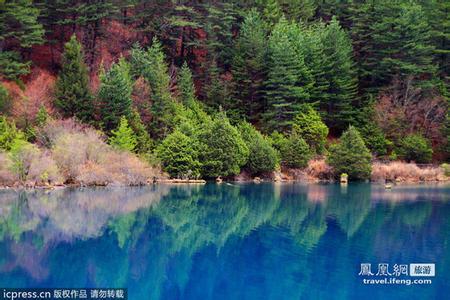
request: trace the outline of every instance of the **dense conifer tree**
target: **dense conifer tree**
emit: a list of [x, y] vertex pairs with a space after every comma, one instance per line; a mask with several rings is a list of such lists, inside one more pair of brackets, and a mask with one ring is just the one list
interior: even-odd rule
[[390, 83], [395, 76], [400, 80], [421, 78], [420, 83], [423, 87], [430, 87], [430, 83], [436, 73], [436, 67], [433, 63], [433, 54], [435, 50], [432, 41], [432, 34], [436, 37], [441, 35], [442, 31], [432, 31], [424, 9], [421, 5], [408, 2], [400, 3], [388, 1], [383, 1], [379, 3], [369, 2], [360, 6], [355, 6], [354, 11], [352, 34], [358, 61], [359, 75], [362, 88], [370, 92], [376, 91], [381, 87]]
[[376, 86], [380, 84], [376, 82], [376, 78], [373, 73], [379, 62], [375, 54], [377, 50], [377, 45], [375, 44], [373, 26], [381, 20], [382, 16], [380, 6], [385, 4], [381, 1], [377, 3], [374, 1], [368, 1], [364, 3], [352, 6], [352, 19], [353, 25], [351, 29], [352, 42], [355, 52], [355, 57], [357, 65], [357, 70], [359, 83], [359, 87], [362, 93], [373, 92], [377, 92]]
[[88, 69], [85, 64], [81, 46], [74, 34], [66, 44], [61, 63], [62, 67], [57, 80], [55, 90], [55, 104], [65, 117], [77, 116], [81, 121], [89, 123], [93, 121], [94, 115], [94, 101], [89, 89], [89, 78]]
[[235, 54], [233, 59], [232, 70], [234, 83], [233, 88], [233, 102], [231, 109], [235, 110], [237, 115], [247, 118], [253, 122], [259, 121], [263, 106], [263, 86], [265, 74], [265, 62], [267, 46], [267, 37], [266, 26], [258, 12], [252, 9], [245, 18], [241, 28], [239, 36], [236, 41], [236, 45], [234, 51]]
[[112, 134], [109, 139], [109, 143], [113, 146], [121, 150], [134, 151], [137, 145], [137, 138], [133, 130], [129, 125], [126, 117], [120, 117], [120, 122], [116, 130], [112, 130]]
[[422, 6], [431, 30], [430, 37], [434, 47], [434, 61], [438, 64], [440, 77], [445, 78], [450, 72], [450, 2], [446, 0], [429, 0], [427, 1], [423, 1]]
[[265, 19], [271, 28], [272, 27], [278, 23], [278, 22], [283, 15], [283, 12], [279, 4], [278, 0], [265, 0], [265, 5], [263, 9], [263, 15]]
[[178, 86], [180, 97], [181, 102], [187, 107], [193, 106], [192, 105], [196, 98], [195, 93], [195, 88], [192, 77], [192, 74], [186, 62], [184, 62], [180, 70], [180, 72], [178, 78]]
[[329, 131], [326, 125], [323, 123], [321, 118], [317, 111], [310, 105], [303, 105], [298, 115], [294, 117], [292, 131], [296, 133], [303, 138], [314, 151], [319, 154], [323, 153], [325, 149], [326, 139]]
[[327, 61], [324, 54], [324, 49], [322, 41], [322, 33], [324, 30], [324, 24], [315, 24], [308, 27], [301, 25], [291, 30], [291, 39], [295, 46], [297, 51], [304, 57], [304, 61], [310, 72], [313, 78], [313, 84], [310, 89], [310, 102], [313, 103], [318, 104], [322, 101], [326, 101], [326, 92], [329, 87], [329, 81], [325, 78], [324, 74], [326, 71], [326, 67]]
[[[432, 79], [436, 71], [436, 66], [432, 63], [434, 48], [431, 42], [431, 30], [422, 8], [419, 4], [408, 3], [397, 5], [391, 3], [383, 7], [381, 21], [372, 25], [374, 42], [377, 46], [377, 50], [375, 56], [379, 63], [377, 67], [372, 71], [379, 82], [389, 83], [395, 75], [403, 79], [410, 77]], [[421, 80], [421, 85], [424, 86], [431, 82], [428, 80]]]
[[129, 120], [129, 124], [134, 133], [136, 137], [136, 142], [135, 152], [139, 154], [147, 154], [151, 151], [154, 146], [146, 127], [145, 127], [137, 110], [133, 109]]
[[123, 116], [127, 118], [130, 118], [132, 111], [131, 107], [132, 103], [131, 97], [132, 89], [132, 83], [129, 70], [129, 66], [125, 60], [122, 57], [118, 62], [113, 64], [108, 71], [101, 70], [100, 78], [101, 84], [98, 92], [98, 96], [100, 103], [100, 108], [102, 127], [106, 130], [111, 130], [115, 128], [119, 125], [120, 119]]
[[287, 22], [283, 17], [275, 26], [269, 38], [268, 55], [268, 76], [265, 82], [266, 94], [267, 108], [264, 115], [265, 121], [265, 125], [268, 130], [284, 130], [288, 129], [293, 117], [298, 113], [301, 104], [306, 103], [310, 101], [310, 90], [313, 84], [313, 80], [311, 74], [305, 64], [303, 57], [294, 44], [290, 35], [290, 31], [295, 29], [295, 25]]
[[161, 44], [157, 38], [154, 38], [151, 47], [146, 51], [136, 45], [132, 50], [132, 54], [131, 63], [133, 71], [133, 74], [142, 76], [146, 79], [150, 86], [152, 104], [151, 108], [152, 116], [151, 132], [155, 138], [160, 138], [166, 135], [172, 125], [172, 120], [174, 116], [174, 106], [172, 97], [169, 90], [170, 79], [167, 65], [165, 61], [165, 55]]
[[342, 29], [337, 20], [333, 18], [330, 23], [326, 26], [321, 34], [321, 41], [323, 48], [323, 65], [324, 69], [322, 73], [328, 84], [320, 102], [320, 109], [325, 112], [324, 116], [325, 121], [329, 127], [338, 131], [342, 130], [355, 121], [357, 112], [356, 105], [357, 80], [354, 65], [351, 41], [347, 33]]
[[28, 74], [30, 63], [25, 61], [21, 57], [23, 53], [28, 53], [33, 45], [40, 44], [44, 42], [43, 38], [44, 30], [42, 26], [38, 21], [40, 10], [33, 6], [33, 1], [29, 0], [23, 0], [19, 1], [0, 1], [0, 74], [8, 78], [13, 79], [21, 75]]

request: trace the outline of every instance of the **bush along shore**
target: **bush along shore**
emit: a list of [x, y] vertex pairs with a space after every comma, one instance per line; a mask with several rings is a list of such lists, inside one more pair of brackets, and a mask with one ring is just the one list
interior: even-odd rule
[[[125, 119], [121, 119], [119, 126], [108, 140], [101, 132], [89, 126], [80, 124], [73, 119], [59, 120], [47, 120], [43, 126], [34, 128], [35, 143], [31, 143], [26, 140], [23, 132], [17, 129], [13, 123], [8, 123], [5, 118], [0, 118], [2, 152], [0, 152], [0, 187], [34, 187], [51, 188], [57, 186], [143, 185], [157, 183], [205, 183], [200, 174], [211, 175], [205, 178], [215, 178], [218, 183], [222, 182], [222, 173], [225, 180], [242, 182], [251, 181], [258, 183], [262, 181], [335, 181], [341, 173], [354, 180], [371, 180], [377, 182], [440, 182], [449, 180], [450, 165], [420, 167], [415, 164], [397, 161], [387, 162], [371, 162], [372, 157], [355, 127], [351, 127], [344, 133], [339, 141], [328, 146], [327, 155], [313, 157], [309, 145], [295, 132], [287, 137], [277, 133], [270, 137], [263, 136], [248, 123], [243, 123], [236, 129], [224, 120], [225, 115], [219, 115], [209, 134], [214, 136], [210, 146], [201, 145], [209, 140], [189, 140], [188, 136], [177, 130], [170, 134], [155, 151], [155, 156], [141, 156], [131, 152], [137, 141]], [[195, 151], [198, 146], [211, 161], [206, 160], [215, 167], [204, 173], [205, 163]], [[230, 147], [228, 152], [221, 151]]]

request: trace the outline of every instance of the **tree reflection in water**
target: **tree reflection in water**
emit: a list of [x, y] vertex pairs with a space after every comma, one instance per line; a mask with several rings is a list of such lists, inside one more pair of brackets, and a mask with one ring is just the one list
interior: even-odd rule
[[[223, 185], [208, 184], [204, 186], [174, 186], [162, 185], [138, 188], [112, 188], [66, 189], [47, 192], [41, 191], [0, 191], [0, 282], [7, 287], [49, 286], [88, 287], [92, 286], [129, 287], [133, 299], [183, 298], [270, 299], [327, 298], [330, 291], [319, 286], [321, 276], [326, 276], [327, 286], [336, 296], [347, 298], [359, 293], [359, 288], [349, 288], [357, 283], [354, 276], [355, 262], [384, 260], [410, 263], [404, 259], [420, 257], [432, 262], [439, 259], [444, 263], [436, 268], [450, 267], [447, 248], [450, 230], [449, 217], [449, 188], [407, 187], [386, 191], [381, 187], [368, 184], [353, 184], [344, 189], [338, 185], [271, 184]], [[342, 276], [351, 278], [346, 285], [342, 280]], [[324, 270], [336, 270], [321, 275]]]

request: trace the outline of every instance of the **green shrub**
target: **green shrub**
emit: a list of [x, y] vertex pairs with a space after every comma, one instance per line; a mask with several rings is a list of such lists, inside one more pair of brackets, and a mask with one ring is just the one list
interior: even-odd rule
[[301, 109], [299, 114], [297, 114], [293, 121], [292, 130], [302, 137], [312, 149], [318, 154], [322, 154], [325, 148], [326, 140], [329, 131], [327, 126], [323, 122], [318, 112], [310, 105], [304, 105]]
[[307, 166], [308, 162], [312, 157], [312, 152], [310, 148], [306, 142], [301, 136], [294, 132], [288, 137], [288, 142], [281, 153], [283, 162], [285, 166], [293, 168], [303, 168]]
[[269, 140], [266, 138], [259, 132], [250, 124], [245, 122], [240, 125], [239, 128], [240, 133], [246, 144], [249, 149], [249, 157], [247, 162], [245, 166], [252, 174], [258, 174], [275, 170], [279, 164], [279, 156], [276, 150], [272, 146]]
[[35, 118], [35, 122], [36, 126], [41, 127], [41, 128], [45, 126], [49, 120], [50, 119], [50, 115], [48, 114], [47, 110], [44, 105], [41, 105], [37, 113]]
[[311, 149], [304, 139], [294, 130], [288, 137], [276, 131], [271, 134], [270, 138], [272, 142], [273, 147], [278, 151], [281, 158], [281, 162], [284, 166], [292, 168], [301, 168], [306, 167], [307, 163], [312, 157], [312, 153]]
[[18, 179], [22, 181], [26, 180], [28, 174], [31, 166], [34, 161], [38, 159], [40, 154], [40, 150], [34, 145], [22, 139], [18, 138], [12, 142], [10, 151], [9, 153], [12, 164], [12, 170], [16, 175]]
[[175, 130], [174, 132], [168, 135], [158, 147], [156, 152], [158, 157], [161, 161], [162, 168], [172, 177], [176, 177], [181, 178], [185, 177], [192, 178], [199, 177], [201, 164], [198, 160], [198, 152], [195, 146], [195, 142], [189, 137], [178, 130]]
[[213, 177], [235, 175], [239, 174], [241, 168], [247, 161], [249, 154], [249, 150], [237, 129], [231, 125], [228, 119], [224, 113], [219, 113], [213, 121], [209, 124], [207, 124], [200, 134], [199, 139], [204, 143], [200, 152], [200, 160], [203, 164], [202, 173], [205, 177]]
[[279, 153], [281, 156], [281, 154], [287, 146], [287, 145], [289, 142], [287, 137], [283, 134], [278, 132], [279, 131], [274, 131], [269, 137], [269, 139], [272, 145]]
[[24, 135], [21, 131], [17, 129], [14, 123], [9, 123], [5, 117], [4, 116], [0, 116], [0, 149], [8, 151], [12, 148], [11, 147], [14, 140], [19, 139], [23, 140], [25, 139]]
[[135, 148], [137, 144], [137, 139], [135, 134], [132, 129], [128, 124], [126, 117], [121, 117], [119, 125], [117, 129], [112, 131], [112, 135], [110, 139], [109, 138], [109, 143], [114, 147], [118, 149], [132, 152]]
[[350, 126], [342, 135], [338, 143], [331, 146], [327, 159], [327, 163], [333, 167], [336, 174], [348, 173], [350, 179], [366, 179], [370, 178], [371, 170], [371, 155], [369, 150], [365, 145], [361, 136], [357, 129], [352, 126]]
[[445, 176], [446, 176], [450, 177], [450, 165], [446, 163], [443, 163], [441, 166], [441, 167], [444, 171]]
[[402, 139], [397, 150], [398, 156], [403, 159], [409, 162], [413, 161], [417, 163], [429, 163], [432, 159], [433, 151], [427, 139], [419, 134], [411, 134]]

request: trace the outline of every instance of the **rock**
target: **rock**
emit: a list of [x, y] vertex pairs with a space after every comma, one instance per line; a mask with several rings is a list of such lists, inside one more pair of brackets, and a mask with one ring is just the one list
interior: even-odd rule
[[275, 182], [279, 182], [283, 181], [282, 173], [280, 172], [274, 172], [273, 175], [273, 181]]
[[253, 180], [254, 183], [260, 183], [261, 182], [261, 178], [259, 177], [255, 177]]
[[348, 175], [344, 173], [342, 175], [341, 173], [340, 179], [340, 183], [343, 184], [347, 184], [348, 182]]
[[223, 181], [221, 177], [220, 176], [216, 178], [216, 182], [217, 184], [221, 184]]

